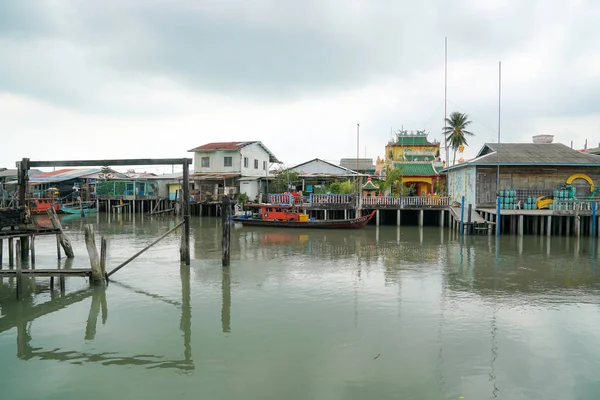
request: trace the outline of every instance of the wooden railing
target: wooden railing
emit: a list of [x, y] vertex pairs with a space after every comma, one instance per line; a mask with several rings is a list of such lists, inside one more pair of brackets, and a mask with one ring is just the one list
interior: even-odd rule
[[553, 205], [553, 211], [591, 211], [594, 203], [598, 202], [595, 200], [554, 200]]
[[349, 204], [353, 203], [354, 199], [354, 195], [346, 194], [312, 194], [309, 198], [309, 204], [313, 205], [322, 204]]
[[[367, 197], [363, 196], [361, 202], [363, 207], [376, 206], [394, 206], [400, 208], [427, 207], [447, 207], [449, 204], [449, 196], [409, 196], [405, 197], [383, 196], [371, 196]], [[310, 196], [298, 197], [295, 198], [296, 204], [303, 204], [311, 206], [326, 205], [353, 205], [355, 202], [355, 195], [347, 194], [311, 194]], [[290, 204], [291, 195], [285, 194], [271, 194], [268, 201], [273, 204]]]
[[449, 205], [449, 196], [410, 196], [404, 197], [382, 196], [380, 197], [363, 197], [362, 202], [363, 206], [398, 206], [402, 208], [419, 207], [445, 207]]

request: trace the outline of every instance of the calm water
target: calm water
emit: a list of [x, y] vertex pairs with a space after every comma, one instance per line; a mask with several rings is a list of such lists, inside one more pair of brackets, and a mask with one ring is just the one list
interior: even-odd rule
[[[58, 289], [50, 294], [47, 279], [39, 279], [27, 287], [27, 300], [14, 302], [13, 282], [5, 278], [0, 287], [0, 391], [2, 399], [164, 399], [168, 398], [241, 399], [596, 399], [600, 397], [600, 275], [597, 271], [597, 242], [563, 238], [503, 237], [498, 244], [494, 237], [470, 237], [462, 241], [439, 228], [393, 227], [369, 227], [359, 231], [295, 231], [236, 227], [232, 232], [232, 264], [227, 270], [220, 267], [220, 223], [216, 218], [193, 219], [192, 267], [180, 267], [177, 235], [172, 235], [117, 273], [106, 290], [90, 290], [83, 278], [68, 278], [64, 298]], [[109, 270], [175, 225], [170, 219], [107, 221], [106, 216], [85, 219], [109, 239]], [[89, 265], [83, 239], [81, 218], [65, 220], [77, 257], [62, 267]], [[37, 267], [57, 265], [54, 237], [37, 238]]]

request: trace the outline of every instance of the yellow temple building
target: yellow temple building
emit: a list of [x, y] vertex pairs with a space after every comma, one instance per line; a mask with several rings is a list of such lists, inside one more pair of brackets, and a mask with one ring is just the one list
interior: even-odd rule
[[385, 148], [385, 160], [377, 159], [378, 164], [377, 167], [381, 172], [387, 166], [400, 169], [402, 173], [402, 181], [404, 186], [409, 187], [414, 185], [415, 191], [414, 195], [423, 195], [434, 194], [434, 187], [436, 180], [443, 179], [436, 168], [442, 168], [442, 164], [439, 157], [440, 147], [440, 143], [437, 141], [429, 142], [428, 135], [425, 131], [411, 131], [401, 130], [396, 133], [396, 138], [388, 143]]

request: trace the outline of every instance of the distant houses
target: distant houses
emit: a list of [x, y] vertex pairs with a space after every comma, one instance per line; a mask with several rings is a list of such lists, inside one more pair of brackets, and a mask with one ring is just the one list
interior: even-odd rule
[[266, 192], [266, 188], [271, 164], [280, 162], [274, 154], [260, 141], [240, 141], [236, 142], [211, 142], [189, 150], [194, 154], [193, 174], [190, 175], [190, 179], [194, 184], [194, 192], [198, 201], [202, 202], [219, 200], [225, 194], [233, 196], [240, 192], [246, 194], [250, 200], [260, 200]]

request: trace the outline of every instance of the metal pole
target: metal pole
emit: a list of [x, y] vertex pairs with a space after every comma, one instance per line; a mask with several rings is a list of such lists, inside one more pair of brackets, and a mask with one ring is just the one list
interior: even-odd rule
[[463, 236], [464, 230], [464, 214], [465, 202], [465, 198], [463, 194], [461, 202], [461, 209], [460, 228], [460, 236]]
[[498, 137], [497, 160], [497, 195], [500, 191], [500, 151], [501, 117], [501, 61], [499, 61], [499, 65], [498, 88], [498, 129], [497, 133]]
[[592, 237], [596, 237], [597, 227], [597, 202], [593, 202], [592, 205], [592, 231], [591, 235]]
[[499, 236], [500, 236], [501, 232], [501, 216], [500, 211], [501, 207], [501, 201], [500, 197], [497, 197], [496, 214], [496, 235]]
[[447, 143], [446, 125], [447, 111], [447, 37], [445, 37], [445, 76], [444, 93], [445, 91], [444, 98], [444, 141], [446, 160], [446, 167], [449, 167], [449, 151]]

